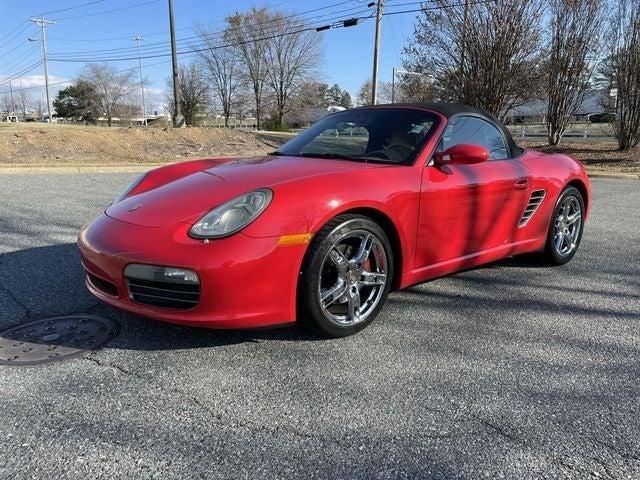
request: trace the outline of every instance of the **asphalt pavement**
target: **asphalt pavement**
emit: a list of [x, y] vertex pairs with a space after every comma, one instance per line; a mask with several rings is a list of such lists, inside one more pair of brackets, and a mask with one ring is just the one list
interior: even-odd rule
[[130, 181], [134, 174], [42, 174], [0, 175], [0, 327], [61, 314], [89, 313], [117, 320], [122, 326], [120, 335], [104, 347], [84, 357], [45, 366], [21, 367], [0, 366], [0, 479], [102, 478], [517, 478], [640, 478], [640, 181], [594, 178], [594, 208], [578, 254], [566, 267], [540, 267], [525, 259], [511, 259], [392, 294], [381, 316], [362, 333], [346, 339], [323, 340], [295, 327], [267, 331], [223, 332], [178, 327], [132, 317], [96, 302], [85, 289], [75, 242], [77, 231], [94, 216]]

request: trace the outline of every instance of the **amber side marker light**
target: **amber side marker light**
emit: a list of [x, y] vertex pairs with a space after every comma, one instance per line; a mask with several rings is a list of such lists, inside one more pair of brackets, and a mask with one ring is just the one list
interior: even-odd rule
[[278, 241], [278, 245], [298, 245], [305, 244], [309, 243], [312, 237], [312, 233], [302, 233], [300, 234], [284, 235], [280, 237]]

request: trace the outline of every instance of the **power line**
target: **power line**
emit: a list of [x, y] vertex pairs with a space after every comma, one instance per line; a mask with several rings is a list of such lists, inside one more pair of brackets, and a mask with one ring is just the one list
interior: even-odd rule
[[[268, 24], [279, 20], [283, 20], [296, 17], [301, 18], [305, 15], [350, 3], [351, 0], [344, 0], [339, 2], [329, 5], [291, 14], [275, 19], [270, 19], [263, 22], [256, 22], [255, 25], [260, 26]], [[121, 37], [113, 37], [101, 39], [65, 39], [57, 38], [56, 40], [79, 42], [104, 41], [111, 41], [128, 40], [130, 36], [123, 36]], [[340, 13], [345, 13], [349, 11], [357, 9], [362, 7], [352, 7], [341, 11], [328, 12], [322, 16], [333, 15]], [[140, 34], [148, 37], [169, 34], [169, 31], [162, 32], [146, 33]], [[193, 31], [194, 27], [182, 27], [175, 30], [180, 31], [189, 30]], [[203, 26], [210, 24], [226, 22], [224, 19], [205, 23]], [[177, 40], [182, 41], [200, 37], [198, 36], [190, 36]], [[224, 29], [210, 34], [222, 35], [225, 31]], [[239, 27], [226, 30], [235, 31], [244, 27]], [[163, 42], [157, 42], [155, 44], [165, 43]], [[69, 52], [73, 54], [78, 52]], [[311, 17], [314, 19], [319, 17]], [[130, 49], [132, 47], [125, 47]]]
[[[80, 52], [75, 52], [52, 54], [52, 61], [68, 61], [72, 62], [95, 61], [114, 61], [135, 60], [134, 51], [129, 47], [118, 49], [109, 49]], [[232, 46], [236, 44], [226, 42], [212, 46], [208, 44], [205, 48], [201, 41], [224, 40], [223, 37], [226, 31], [215, 32], [207, 33], [190, 37], [200, 41], [190, 43], [189, 46], [192, 49], [202, 46], [202, 50], [207, 50], [213, 48], [219, 48], [223, 46]], [[167, 42], [157, 42], [141, 48], [144, 54], [143, 58], [153, 58], [156, 56], [162, 56], [168, 47]], [[336, 11], [316, 17], [322, 19], [322, 23], [345, 19], [344, 15], [336, 15]], [[282, 26], [283, 18], [281, 17], [275, 20], [280, 21], [280, 25], [274, 25], [265, 29], [261, 32], [263, 36], [280, 32]], [[289, 34], [288, 30], [299, 28], [301, 22], [299, 22], [288, 27], [284, 34]], [[251, 30], [258, 31], [259, 24], [242, 27]], [[352, 14], [360, 14], [368, 12], [368, 10], [361, 10], [358, 12], [352, 12]], [[188, 42], [186, 37], [180, 40], [183, 45]], [[85, 54], [97, 53], [97, 55], [89, 57]], [[256, 41], [261, 40], [258, 38], [250, 38], [250, 41]], [[364, 19], [369, 17], [358, 16], [357, 19]], [[301, 21], [312, 20], [310, 19], [301, 18]], [[248, 43], [247, 40], [238, 44]], [[125, 55], [130, 55], [125, 58], [120, 58]], [[328, 15], [332, 15], [328, 18], [324, 18]], [[319, 23], [319, 20], [313, 23]]]
[[[38, 45], [33, 45], [26, 53], [22, 54], [7, 64], [3, 66], [4, 71], [9, 72], [14, 69], [22, 66], [25, 62], [29, 60], [33, 53], [38, 49]], [[25, 43], [25, 46], [29, 45]]]
[[[183, 56], [189, 56], [214, 48], [225, 48], [225, 47], [285, 36], [307, 31], [315, 30], [315, 26], [287, 32], [280, 35], [264, 38], [253, 38], [233, 44], [223, 44], [212, 47], [186, 49], [180, 52]], [[413, 3], [420, 4], [420, 8], [395, 11], [385, 11], [385, 15], [394, 15], [412, 13], [428, 10], [437, 9], [452, 8], [465, 5], [463, 3], [459, 3], [442, 6], [427, 6], [419, 2], [408, 2], [404, 4], [394, 4], [389, 6], [394, 7], [398, 7], [402, 5]], [[23, 71], [9, 79], [0, 83], [0, 85], [5, 84], [38, 67], [43, 62], [39, 62], [28, 67]], [[313, 12], [343, 4], [349, 2], [339, 2], [339, 3], [324, 7], [314, 9], [300, 13], [303, 14]], [[478, 0], [474, 2], [468, 1], [470, 5], [496, 2], [493, 0]], [[37, 85], [14, 90], [17, 91], [43, 88], [46, 85]], [[153, 55], [141, 56], [142, 59], [165, 57], [171, 54], [163, 54], [161, 55]], [[162, 61], [145, 65], [145, 68], [168, 63], [168, 59]], [[111, 61], [122, 61], [135, 59], [136, 58], [108, 59]], [[49, 85], [60, 85], [70, 82], [66, 80], [59, 82], [52, 83]], [[137, 69], [139, 67], [135, 67], [118, 71], [118, 73]], [[360, 21], [370, 18], [370, 16], [364, 17], [355, 17]], [[52, 61], [68, 61], [61, 58], [59, 59], [49, 59]], [[293, 14], [288, 17], [295, 17], [301, 14]], [[321, 16], [326, 16], [337, 12], [332, 12]], [[20, 28], [21, 24], [18, 27], [14, 28], [13, 32]], [[88, 61], [86, 60], [67, 60], [70, 61]], [[221, 35], [223, 31], [214, 34]], [[8, 91], [0, 93], [1, 94], [9, 93]], [[158, 34], [163, 34], [168, 32], [162, 32]], [[337, 25], [332, 28], [339, 28]]]
[[[268, 40], [301, 33], [309, 31], [317, 31], [318, 27], [310, 26], [311, 27], [300, 28], [297, 30], [290, 31], [280, 34], [276, 34], [265, 37], [255, 38], [234, 43], [230, 43], [224, 44], [186, 49], [178, 52], [178, 53], [183, 54], [197, 53], [222, 48], [226, 48], [259, 41]], [[93, 61], [86, 59], [51, 59], [51, 61], [64, 62], [84, 62], [82, 63]], [[160, 53], [156, 54], [143, 56], [144, 59], [165, 57], [171, 55], [171, 53]], [[123, 58], [117, 58], [101, 59], [104, 61], [125, 61], [135, 59], [135, 57], [125, 57]], [[335, 24], [328, 27], [329, 28], [341, 28], [344, 26]]]
[[72, 10], [92, 5], [99, 3], [101, 3], [108, 0], [95, 0], [90, 2], [65, 8], [62, 9], [45, 12], [44, 12], [40, 15], [49, 15], [53, 14]]
[[[65, 61], [115, 61], [134, 60], [135, 47], [122, 47], [118, 48], [52, 53], [52, 56], [65, 57]], [[452, 8], [462, 4], [452, 4], [441, 6], [427, 6], [422, 2], [389, 3], [388, 7], [396, 7], [410, 5], [420, 5], [420, 8], [397, 11], [385, 10], [385, 14], [393, 15], [418, 12], [426, 10]], [[316, 8], [263, 22], [256, 22], [255, 26], [261, 26], [281, 20], [296, 17], [301, 18], [302, 15], [342, 5], [349, 2], [343, 1], [330, 5]], [[358, 16], [368, 10], [362, 10], [355, 12], [359, 7], [354, 7], [341, 11], [337, 17], [338, 12], [330, 12], [317, 16], [301, 19], [311, 21], [333, 15], [328, 21], [344, 17], [348, 15]], [[146, 58], [151, 58], [155, 54], [161, 54], [169, 46], [167, 41], [149, 43], [139, 49], [146, 54]], [[208, 38], [221, 37], [225, 34], [244, 27], [217, 31], [203, 34]], [[193, 39], [202, 39], [202, 34], [180, 38], [177, 42], [184, 43]], [[488, 3], [496, 0], [478, 0], [473, 4]], [[86, 59], [86, 54], [98, 54], [96, 58]], [[125, 58], [111, 56], [108, 54], [132, 56]], [[107, 40], [117, 40], [131, 37], [115, 37]], [[63, 61], [60, 57], [53, 61]], [[160, 32], [157, 34], [163, 34], [168, 32]], [[368, 18], [360, 16], [359, 19]], [[276, 31], [280, 26], [275, 26]], [[71, 57], [83, 57], [80, 59]], [[86, 42], [92, 39], [85, 39]]]
[[0, 58], [7, 55], [13, 52], [16, 47], [10, 45], [13, 40], [20, 36], [27, 30], [31, 27], [32, 27], [32, 24], [27, 23], [17, 33], [7, 40], [3, 42], [2, 42], [7, 49], [4, 53], [0, 54]]
[[149, 0], [151, 1], [144, 2], [115, 9], [113, 9], [97, 12], [92, 13], [73, 16], [63, 17], [56, 17], [55, 20], [60, 21], [76, 19], [109, 14], [112, 13], [136, 8], [159, 2], [161, 0]]
[[[4, 40], [10, 36], [17, 30], [24, 25], [25, 25], [24, 21], [23, 23], [20, 23], [17, 27], [13, 29], [2, 37], [0, 37], [0, 42], [4, 42]], [[27, 23], [26, 24], [26, 26], [29, 26], [31, 24]]]
[[0, 81], [0, 85], [3, 85], [13, 81], [23, 76], [33, 70], [39, 66], [43, 63], [42, 60], [40, 60], [21, 71], [8, 78], [5, 78], [5, 80]]
[[[22, 87], [17, 89], [13, 89], [14, 92], [17, 92], [25, 90], [31, 90], [44, 88], [46, 84], [42, 84], [38, 85], [34, 85], [27, 87]], [[168, 60], [164, 60], [162, 61], [149, 64], [143, 64], [143, 68], [149, 68], [155, 66], [168, 63]], [[51, 83], [48, 85], [53, 86], [67, 84], [74, 80], [70, 79]], [[130, 71], [136, 70], [140, 67], [135, 67], [119, 70], [113, 73], [122, 73]], [[0, 92], [0, 95], [5, 95], [3, 94], [9, 93], [8, 89], [7, 91]]]
[[[300, 20], [309, 22], [330, 16], [334, 18], [343, 18], [347, 16], [354, 16], [367, 12], [360, 7], [353, 7], [345, 10], [328, 12], [324, 14], [311, 17], [305, 19], [304, 15], [326, 9], [342, 5], [349, 1], [343, 1], [331, 5], [281, 17], [273, 18], [263, 22], [256, 22], [252, 25], [226, 29], [212, 32], [208, 32], [203, 35], [199, 34], [178, 39], [178, 43], [184, 43], [188, 41], [202, 39], [203, 36], [208, 38], [221, 37], [226, 34], [247, 28], [252, 29], [277, 22], [296, 17]], [[52, 55], [78, 56], [86, 54], [114, 53], [119, 51], [123, 55], [129, 52], [133, 52], [134, 47], [123, 47], [119, 48], [114, 48], [54, 53]], [[153, 42], [141, 48], [142, 52], [152, 50], [156, 53], [159, 49], [159, 46], [169, 46], [166, 40], [161, 42]], [[270, 28], [280, 29], [280, 25], [276, 25]], [[189, 28], [193, 31], [193, 26]]]
[[[458, 3], [441, 6], [422, 6], [421, 8], [396, 11], [389, 12], [385, 11], [385, 15], [393, 15], [419, 12], [433, 10], [461, 7], [465, 6], [465, 2], [461, 2], [463, 3]], [[498, 0], [478, 0], [476, 1], [467, 1], [466, 4], [470, 6], [471, 5], [475, 5], [491, 3], [494, 3]]]

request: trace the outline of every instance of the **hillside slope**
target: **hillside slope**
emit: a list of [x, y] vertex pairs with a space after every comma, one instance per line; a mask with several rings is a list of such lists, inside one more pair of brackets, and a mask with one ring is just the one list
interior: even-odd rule
[[0, 165], [11, 166], [55, 166], [98, 165], [107, 166], [173, 162], [185, 159], [218, 156], [239, 156], [264, 154], [276, 148], [278, 139], [249, 132], [228, 129], [202, 128], [173, 129], [165, 128], [142, 128], [96, 127], [86, 126], [26, 123], [22, 124], [0, 124]]

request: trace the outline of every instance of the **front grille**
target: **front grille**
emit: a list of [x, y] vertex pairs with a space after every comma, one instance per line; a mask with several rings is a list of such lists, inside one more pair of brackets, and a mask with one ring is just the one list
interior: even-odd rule
[[196, 306], [199, 300], [200, 294], [200, 288], [199, 284], [183, 284], [172, 282], [146, 280], [137, 278], [125, 277], [130, 296], [132, 300], [138, 303], [159, 307], [184, 310], [192, 308]]
[[109, 281], [103, 279], [87, 271], [86, 273], [88, 281], [94, 288], [101, 291], [106, 294], [113, 296], [118, 296], [118, 290], [116, 285]]
[[537, 190], [532, 192], [528, 204], [519, 221], [519, 227], [525, 226], [532, 217], [542, 202], [546, 194], [546, 190]]

